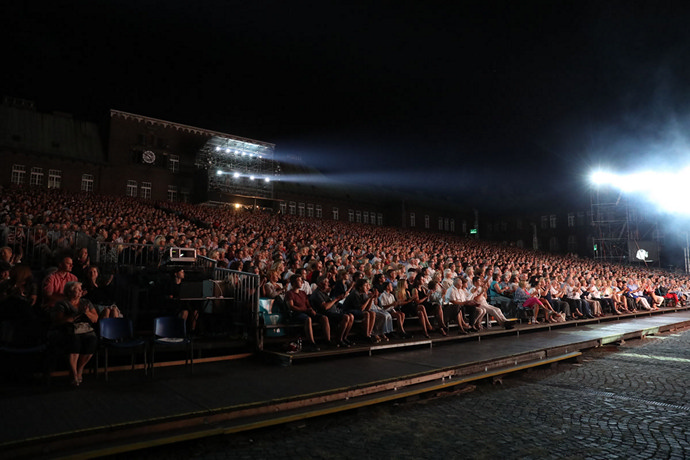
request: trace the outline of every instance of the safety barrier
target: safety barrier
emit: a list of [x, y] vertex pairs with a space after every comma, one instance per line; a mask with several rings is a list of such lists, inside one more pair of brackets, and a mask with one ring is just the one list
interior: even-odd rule
[[13, 226], [3, 225], [0, 229], [0, 246], [7, 246], [11, 248], [14, 254], [21, 258], [21, 262], [37, 268], [43, 268], [54, 262], [55, 257], [64, 252], [71, 253], [77, 248], [90, 246], [93, 239], [85, 233], [66, 228], [50, 229], [42, 225], [37, 225], [29, 227], [21, 225]]
[[231, 297], [233, 300], [233, 307], [232, 314], [234, 323], [246, 328], [245, 333], [247, 338], [252, 337], [255, 341], [258, 348], [262, 350], [263, 344], [261, 332], [259, 326], [259, 313], [260, 279], [259, 275], [222, 268], [214, 268], [212, 278], [220, 290], [224, 297]]

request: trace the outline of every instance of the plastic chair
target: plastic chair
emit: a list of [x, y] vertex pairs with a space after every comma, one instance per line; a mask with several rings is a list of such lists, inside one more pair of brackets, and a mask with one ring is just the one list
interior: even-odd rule
[[154, 319], [154, 337], [151, 343], [151, 374], [154, 375], [155, 357], [155, 347], [171, 348], [176, 347], [186, 347], [188, 356], [185, 359], [185, 366], [190, 362], [191, 371], [193, 372], [193, 347], [192, 340], [187, 336], [186, 327], [186, 321], [182, 318], [170, 316], [158, 317]]
[[[147, 374], [148, 363], [147, 362], [147, 352], [146, 348], [147, 342], [141, 338], [135, 338], [133, 332], [133, 324], [130, 318], [103, 318], [99, 320], [100, 344], [105, 349], [105, 380], [108, 381], [108, 363], [109, 349], [129, 349], [131, 352], [131, 359], [132, 371], [135, 367], [135, 351], [139, 348], [143, 348], [145, 374]], [[98, 353], [96, 359], [98, 369]]]

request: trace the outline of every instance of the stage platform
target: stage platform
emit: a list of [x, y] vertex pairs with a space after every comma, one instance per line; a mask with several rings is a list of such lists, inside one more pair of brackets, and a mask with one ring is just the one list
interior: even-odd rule
[[194, 365], [193, 373], [183, 366], [167, 366], [156, 369], [155, 378], [145, 376], [142, 370], [113, 372], [107, 384], [102, 376], [86, 375], [80, 388], [69, 388], [66, 378], [54, 377], [50, 385], [3, 383], [0, 446], [4, 458], [90, 458], [207, 436], [244, 431], [413, 396], [430, 391], [452, 390], [459, 384], [503, 375], [518, 370], [576, 358], [586, 349], [690, 326], [690, 311], [684, 310], [599, 321], [530, 326], [522, 325], [511, 331], [495, 329], [472, 337], [433, 338], [409, 347], [362, 346], [356, 351], [331, 357], [328, 353], [303, 354], [288, 367], [267, 362], [264, 355], [243, 355]]

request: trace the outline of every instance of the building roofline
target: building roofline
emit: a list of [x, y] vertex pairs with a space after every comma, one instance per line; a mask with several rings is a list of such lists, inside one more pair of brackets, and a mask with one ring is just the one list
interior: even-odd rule
[[243, 142], [255, 144], [267, 147], [273, 149], [275, 148], [275, 144], [265, 142], [233, 135], [191, 126], [139, 115], [117, 110], [111, 108], [110, 113], [111, 118], [118, 117], [125, 119], [131, 119], [148, 124], [161, 126], [166, 128], [170, 127], [174, 129], [199, 135], [206, 135], [226, 138]]

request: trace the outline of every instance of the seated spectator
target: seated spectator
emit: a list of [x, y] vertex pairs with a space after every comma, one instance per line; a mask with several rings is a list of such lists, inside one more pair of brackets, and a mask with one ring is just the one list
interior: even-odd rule
[[83, 297], [91, 301], [94, 306], [97, 310], [100, 318], [118, 318], [123, 316], [115, 302], [112, 283], [113, 279], [112, 274], [102, 279], [99, 278], [99, 272], [97, 266], [91, 266], [87, 269], [86, 278], [83, 283]]
[[307, 295], [302, 288], [303, 281], [301, 276], [293, 274], [290, 279], [291, 289], [285, 294], [285, 299], [291, 313], [291, 319], [292, 321], [304, 324], [305, 334], [309, 342], [307, 344], [307, 351], [319, 351], [319, 347], [316, 345], [312, 325], [312, 319], [317, 320], [321, 323], [327, 343], [331, 341], [330, 328], [328, 317], [316, 311], [310, 304]]
[[417, 317], [426, 338], [430, 338], [429, 334], [433, 329], [428, 318], [426, 309], [420, 301], [419, 297], [413, 297], [412, 294], [408, 288], [408, 281], [406, 277], [403, 276], [398, 279], [398, 285], [395, 291], [396, 300], [398, 301], [400, 310], [408, 317]]
[[449, 317], [453, 317], [457, 318], [460, 334], [466, 334], [470, 330], [476, 330], [464, 320], [464, 314], [463, 307], [468, 306], [475, 306], [478, 304], [476, 300], [470, 299], [467, 292], [464, 288], [464, 279], [460, 277], [456, 277], [453, 281], [453, 285], [446, 291], [445, 302], [446, 300], [446, 307]]
[[569, 276], [565, 281], [562, 286], [563, 291], [565, 295], [564, 299], [570, 306], [573, 318], [583, 317], [588, 318], [594, 318], [588, 303], [581, 298], [582, 291], [581, 290], [578, 281]]
[[488, 298], [489, 303], [498, 306], [506, 312], [511, 300], [509, 296], [510, 295], [509, 291], [504, 289], [501, 285], [501, 274], [496, 272], [492, 274], [492, 280], [489, 285]]
[[375, 322], [376, 314], [369, 309], [374, 300], [376, 294], [374, 290], [370, 292], [370, 286], [367, 280], [363, 278], [359, 278], [355, 283], [352, 290], [346, 298], [343, 307], [344, 312], [353, 315], [354, 319], [358, 321], [361, 320], [364, 328], [364, 336], [372, 343], [377, 343], [382, 339], [373, 333]]
[[626, 303], [621, 291], [617, 284], [615, 279], [611, 278], [605, 283], [606, 287], [604, 291], [604, 295], [610, 297], [614, 304], [614, 313], [618, 315], [628, 311], [627, 310]]
[[552, 280], [541, 278], [540, 281], [541, 285], [544, 290], [546, 299], [554, 310], [562, 314], [568, 319], [572, 319], [570, 305], [563, 298], [565, 295], [564, 291], [561, 287], [556, 279]]
[[350, 282], [350, 275], [348, 271], [344, 269], [340, 269], [337, 273], [336, 281], [331, 290], [331, 295], [337, 297], [343, 294], [347, 297], [349, 295], [352, 285]]
[[627, 289], [626, 297], [633, 300], [634, 308], [636, 309], [640, 308], [646, 310], [652, 310], [649, 300], [644, 296], [644, 292], [642, 286], [639, 285], [637, 279], [631, 278], [626, 285]]
[[381, 286], [382, 290], [378, 299], [378, 306], [391, 315], [391, 317], [397, 319], [398, 330], [400, 338], [409, 338], [412, 336], [404, 330], [405, 313], [400, 310], [401, 303], [398, 301], [393, 293], [393, 283], [386, 281]]
[[336, 333], [337, 339], [334, 340], [335, 344], [341, 347], [348, 347], [353, 344], [347, 339], [354, 322], [354, 315], [344, 313], [340, 305], [340, 301], [344, 299], [344, 294], [332, 299], [329, 295], [330, 289], [329, 280], [325, 275], [317, 279], [316, 284], [316, 288], [309, 298], [310, 305], [319, 313], [328, 316], [329, 324], [338, 325]]
[[[444, 297], [443, 289], [438, 281], [433, 279], [428, 283], [427, 290], [427, 299], [424, 303], [427, 313], [431, 312], [435, 314], [439, 331], [443, 336], [447, 336], [448, 329], [445, 323], [442, 306]], [[427, 269], [423, 267], [422, 274]], [[418, 277], [422, 275], [421, 273]]]
[[55, 349], [67, 353], [72, 381], [72, 385], [79, 386], [82, 382], [83, 369], [92, 357], [97, 345], [97, 338], [92, 325], [98, 321], [98, 313], [89, 300], [82, 298], [81, 282], [71, 281], [64, 286], [64, 298], [56, 302], [51, 311], [53, 322], [52, 329], [49, 333], [49, 343]]
[[3, 261], [10, 265], [12, 265], [16, 263], [14, 260], [12, 247], [7, 246], [3, 246], [5, 247], [0, 248], [0, 261]]
[[36, 305], [38, 290], [33, 278], [33, 273], [27, 265], [17, 264], [10, 271], [10, 276], [7, 280], [0, 283], [0, 320], [5, 319], [38, 319], [38, 312], [36, 309]]
[[273, 270], [269, 274], [268, 280], [263, 284], [262, 289], [262, 297], [274, 299], [279, 296], [282, 298], [285, 293], [282, 283], [279, 283], [280, 275], [277, 271]]
[[[499, 325], [503, 326], [507, 320], [500, 309], [500, 308], [490, 305], [487, 301], [486, 296], [486, 283], [480, 276], [473, 276], [473, 286], [470, 291], [471, 299], [476, 301], [478, 303], [478, 307], [484, 310], [489, 315], [495, 318]], [[475, 322], [474, 328], [478, 328], [480, 325]]]
[[173, 272], [169, 283], [166, 289], [167, 291], [165, 296], [172, 314], [175, 314], [189, 323], [188, 331], [195, 332], [199, 316], [199, 310], [188, 305], [181, 297], [181, 291], [182, 283], [185, 277], [184, 268], [178, 267]]
[[87, 272], [90, 266], [90, 260], [87, 248], [80, 248], [77, 252], [74, 260], [74, 264], [72, 272], [80, 281], [85, 281], [87, 278]]
[[514, 296], [514, 300], [519, 307], [521, 307], [532, 310], [532, 314], [529, 320], [529, 324], [539, 324], [538, 315], [540, 308], [544, 310], [545, 320], [547, 322], [558, 322], [554, 317], [557, 313], [550, 308], [550, 305], [544, 305], [539, 298], [533, 295], [527, 290], [528, 286], [527, 281], [522, 280], [518, 282], [518, 287], [515, 292]]
[[[423, 283], [423, 277], [421, 273], [418, 273], [415, 277], [410, 286], [410, 294], [412, 300], [423, 307], [425, 311], [425, 316], [428, 322], [431, 315], [435, 316], [439, 333], [444, 336], [448, 335], [443, 315], [443, 312], [440, 303], [435, 304], [429, 301], [430, 293], [428, 286]], [[427, 330], [429, 332], [436, 331], [429, 323]]]
[[643, 290], [644, 294], [647, 299], [651, 300], [650, 304], [654, 310], [658, 310], [663, 304], [664, 298], [662, 295], [658, 295], [655, 291], [657, 290], [651, 280], [648, 278], [644, 280], [643, 286]]
[[43, 302], [42, 306], [44, 310], [48, 311], [54, 306], [56, 302], [65, 298], [63, 292], [64, 288], [68, 282], [74, 282], [78, 281], [77, 277], [71, 273], [73, 265], [72, 257], [64, 256], [59, 261], [57, 270], [46, 277], [43, 282]]

